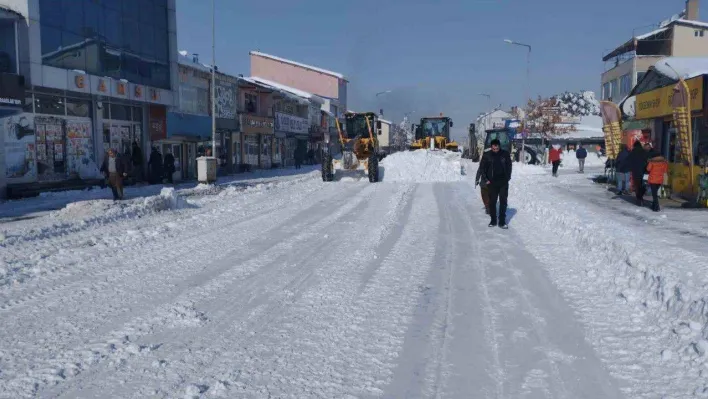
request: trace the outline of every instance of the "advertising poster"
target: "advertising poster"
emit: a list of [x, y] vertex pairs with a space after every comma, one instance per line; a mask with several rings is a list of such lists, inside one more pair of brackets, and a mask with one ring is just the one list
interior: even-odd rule
[[5, 143], [5, 154], [6, 178], [11, 179], [28, 179], [36, 177], [37, 173], [37, 169], [35, 159], [35, 134], [33, 116], [30, 114], [19, 113], [0, 119], [0, 134], [3, 135]]

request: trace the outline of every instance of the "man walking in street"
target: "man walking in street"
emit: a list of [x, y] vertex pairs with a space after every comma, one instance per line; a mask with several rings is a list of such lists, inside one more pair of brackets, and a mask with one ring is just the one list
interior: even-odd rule
[[579, 167], [579, 173], [584, 173], [584, 169], [585, 161], [587, 157], [587, 150], [581, 145], [583, 144], [579, 144], [577, 149], [576, 152], [576, 157], [578, 161]]
[[[504, 229], [508, 228], [506, 222], [506, 215], [509, 183], [512, 173], [512, 165], [511, 158], [509, 153], [501, 149], [499, 139], [491, 140], [491, 151], [484, 153], [479, 167], [481, 171], [480, 177], [481, 181], [486, 182], [489, 193], [489, 204], [488, 209], [491, 219], [489, 227], [499, 226]], [[497, 219], [497, 201], [499, 201], [499, 213]]]
[[123, 183], [122, 185], [123, 178], [127, 176], [126, 170], [122, 160], [118, 155], [115, 150], [109, 149], [107, 158], [105, 156], [101, 169], [101, 171], [107, 178], [113, 194], [114, 200], [118, 200], [123, 199]]

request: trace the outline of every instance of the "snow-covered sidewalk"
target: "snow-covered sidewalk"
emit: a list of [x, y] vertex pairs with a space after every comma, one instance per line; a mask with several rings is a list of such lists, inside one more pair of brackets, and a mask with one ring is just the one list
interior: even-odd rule
[[[109, 187], [101, 188], [97, 186], [91, 189], [41, 193], [38, 197], [15, 200], [0, 201], [0, 224], [20, 220], [31, 219], [45, 215], [47, 212], [60, 209], [73, 202], [103, 199], [112, 199], [112, 194]], [[292, 168], [284, 169], [258, 170], [248, 173], [219, 177], [216, 185], [221, 187], [253, 185], [275, 181], [298, 179], [314, 170], [318, 170], [320, 166], [304, 166], [300, 171]], [[172, 187], [184, 194], [188, 194], [194, 188], [199, 193], [199, 184], [193, 181], [166, 186], [161, 184], [157, 185], [147, 185], [129, 186], [125, 188], [124, 192], [126, 200], [158, 195], [164, 187]]]

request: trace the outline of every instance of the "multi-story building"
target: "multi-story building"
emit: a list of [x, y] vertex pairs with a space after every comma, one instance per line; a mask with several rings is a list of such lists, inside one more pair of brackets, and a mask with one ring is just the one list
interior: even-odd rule
[[339, 118], [347, 111], [347, 89], [348, 81], [343, 74], [255, 51], [250, 51], [251, 75], [275, 82], [313, 94], [324, 100], [321, 109]]
[[321, 124], [321, 110], [326, 101], [319, 96], [303, 90], [256, 76], [251, 78], [259, 83], [275, 88], [281, 95], [274, 99], [274, 120], [275, 137], [278, 142], [278, 147], [282, 149], [282, 157], [283, 165], [288, 166], [293, 165], [297, 153], [304, 157], [308, 150], [310, 141], [318, 136], [312, 133], [318, 131]]
[[651, 66], [664, 57], [673, 56], [708, 56], [708, 23], [699, 21], [699, 0], [687, 0], [685, 11], [659, 24], [658, 28], [645, 34], [633, 37], [604, 56], [603, 60], [607, 66], [606, 70], [601, 74], [601, 99], [619, 102], [624, 98], [641, 79]]
[[238, 109], [240, 124], [240, 132], [233, 137], [232, 161], [238, 171], [242, 171], [262, 167], [276, 167], [283, 165], [283, 147], [278, 139], [274, 135], [274, 102], [282, 96], [275, 88], [258, 82], [251, 78], [245, 77], [238, 77]]
[[95, 176], [106, 150], [110, 148], [132, 156], [133, 142], [140, 148], [139, 158], [146, 159], [151, 141], [166, 138], [167, 112], [174, 102], [173, 89], [178, 83], [175, 0], [105, 0], [100, 2], [89, 0], [0, 0], [2, 15], [0, 30], [14, 33], [14, 47], [11, 40], [1, 44], [8, 56], [0, 55], [0, 65], [10, 63], [11, 69], [24, 76], [25, 87], [22, 112], [3, 122], [2, 126], [20, 126], [20, 134], [5, 137], [2, 171], [8, 185], [20, 189], [32, 186], [39, 190], [65, 186]]

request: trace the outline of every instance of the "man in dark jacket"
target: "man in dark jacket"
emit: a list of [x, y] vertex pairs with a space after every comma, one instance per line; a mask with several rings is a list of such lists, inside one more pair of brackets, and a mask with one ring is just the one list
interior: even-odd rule
[[576, 157], [578, 161], [579, 167], [579, 173], [584, 173], [584, 170], [585, 160], [587, 157], [587, 149], [583, 148], [582, 144], [579, 144], [578, 148], [576, 151]]
[[[481, 175], [480, 174], [481, 181], [485, 181], [489, 191], [489, 212], [491, 219], [489, 227], [497, 226], [497, 221], [500, 228], [506, 229], [506, 215], [509, 183], [512, 173], [512, 164], [510, 154], [500, 148], [500, 141], [496, 139], [491, 141], [491, 151], [484, 154], [480, 163]], [[498, 220], [496, 210], [497, 200], [500, 201]]]
[[622, 144], [620, 152], [617, 156], [615, 161], [615, 165], [617, 184], [617, 190], [618, 194], [628, 193], [630, 189], [630, 173], [629, 165], [627, 161], [630, 153], [626, 145]]
[[150, 180], [150, 184], [157, 184], [161, 183], [162, 177], [163, 172], [162, 171], [163, 164], [162, 155], [156, 147], [153, 147], [150, 156], [148, 163]]
[[137, 142], [138, 141], [133, 141], [132, 146], [131, 158], [133, 169], [136, 181], [143, 181], [143, 156], [142, 151], [140, 147]]
[[638, 206], [643, 206], [643, 199], [645, 192], [645, 188], [643, 182], [643, 177], [645, 173], [647, 165], [647, 152], [643, 149], [642, 144], [638, 141], [636, 141], [632, 150], [626, 160], [627, 165], [633, 181], [636, 198], [636, 202]]
[[122, 185], [123, 178], [127, 176], [126, 169], [122, 159], [115, 150], [109, 149], [107, 156], [104, 159], [100, 170], [108, 180], [110, 186], [113, 194], [114, 200], [118, 200], [123, 199], [123, 183]]

